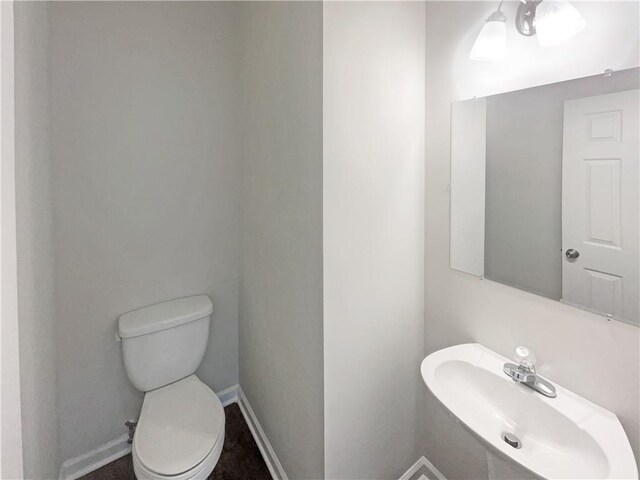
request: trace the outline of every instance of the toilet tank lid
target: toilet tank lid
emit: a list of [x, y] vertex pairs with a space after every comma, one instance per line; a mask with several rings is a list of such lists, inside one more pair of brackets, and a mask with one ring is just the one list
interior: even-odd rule
[[198, 296], [185, 297], [149, 306], [126, 313], [119, 317], [119, 337], [124, 338], [129, 338], [156, 332], [174, 327], [203, 318], [211, 314], [213, 309], [211, 301], [207, 295], [196, 295]]

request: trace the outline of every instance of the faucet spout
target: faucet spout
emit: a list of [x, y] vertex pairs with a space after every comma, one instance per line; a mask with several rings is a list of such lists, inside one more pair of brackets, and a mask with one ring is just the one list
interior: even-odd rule
[[503, 368], [504, 373], [511, 377], [515, 381], [521, 383], [526, 383], [531, 382], [535, 380], [536, 376], [535, 372], [523, 366], [517, 365], [510, 363], [506, 363]]
[[511, 363], [505, 363], [502, 371], [515, 381], [524, 385], [545, 396], [551, 398], [555, 398], [557, 394], [555, 387], [548, 381], [535, 373], [534, 369], [522, 365], [518, 365]]

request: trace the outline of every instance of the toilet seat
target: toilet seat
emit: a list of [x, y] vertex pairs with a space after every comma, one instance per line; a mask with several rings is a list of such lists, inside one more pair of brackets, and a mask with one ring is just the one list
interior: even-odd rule
[[194, 374], [179, 381], [146, 393], [134, 438], [132, 452], [135, 473], [139, 479], [164, 479], [181, 480], [206, 478], [215, 466], [219, 458], [224, 441], [224, 410], [216, 394], [199, 380]]

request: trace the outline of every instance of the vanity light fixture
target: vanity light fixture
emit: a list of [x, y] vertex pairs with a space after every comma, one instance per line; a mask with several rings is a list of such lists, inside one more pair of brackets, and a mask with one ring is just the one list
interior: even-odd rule
[[[517, 31], [524, 36], [537, 35], [540, 46], [545, 47], [557, 45], [580, 32], [586, 25], [586, 21], [577, 9], [566, 0], [521, 0], [516, 14], [515, 25]], [[503, 1], [499, 2], [498, 9], [487, 18], [483, 27], [474, 44], [469, 57], [472, 60], [487, 61], [501, 61], [504, 57], [506, 46], [506, 17], [501, 10]]]
[[501, 10], [503, 1], [501, 0], [496, 11], [491, 14], [485, 21], [485, 23], [474, 44], [469, 57], [471, 60], [482, 61], [503, 61], [506, 49], [506, 24], [507, 18]]
[[538, 5], [534, 13], [535, 17], [535, 29], [537, 33], [539, 43], [542, 47], [553, 46], [559, 44], [583, 30], [586, 25], [586, 21], [577, 9], [566, 0], [545, 0]]

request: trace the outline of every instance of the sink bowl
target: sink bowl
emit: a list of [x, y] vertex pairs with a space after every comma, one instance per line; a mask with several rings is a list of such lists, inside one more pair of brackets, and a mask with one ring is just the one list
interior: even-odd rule
[[[503, 364], [510, 360], [478, 344], [463, 344], [440, 350], [426, 357], [421, 365], [421, 372], [426, 385], [435, 396], [466, 428], [506, 456], [535, 475], [549, 479], [563, 478], [582, 479], [639, 479], [634, 456], [624, 430], [615, 414], [555, 384], [557, 391], [557, 398], [548, 398], [510, 379], [502, 371]], [[508, 434], [509, 443], [503, 438]]]

